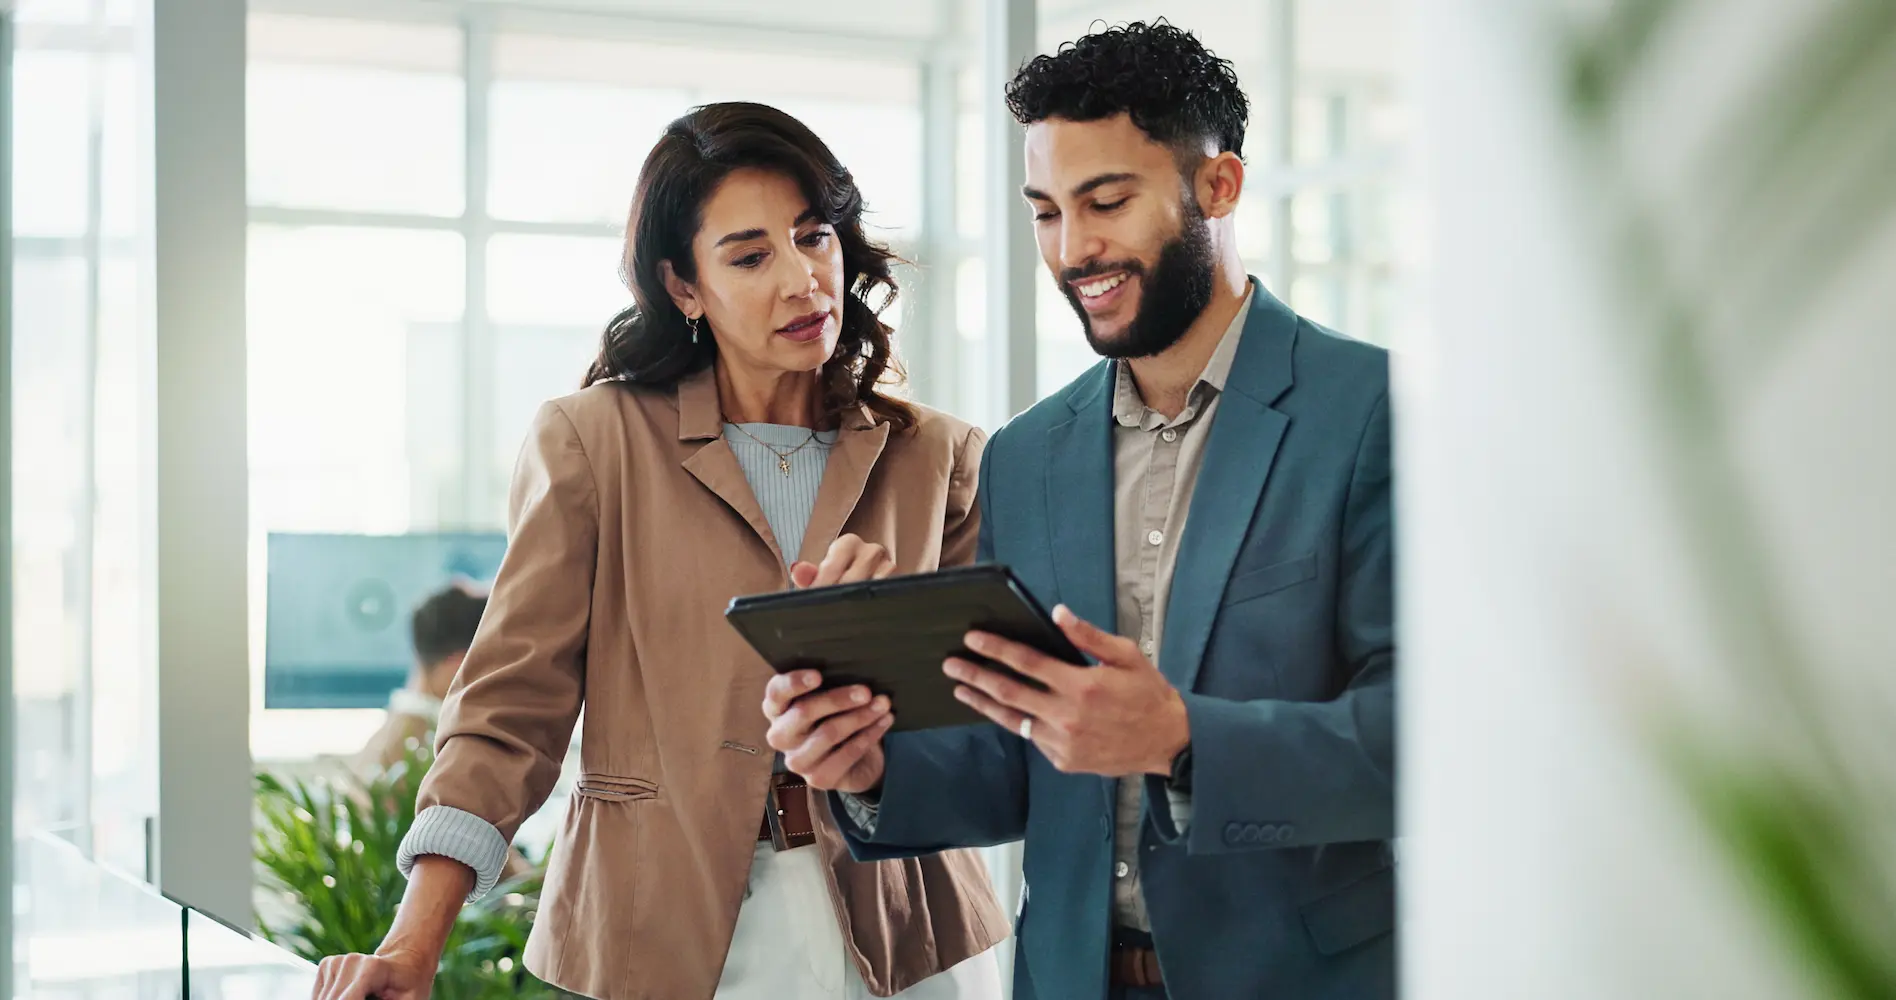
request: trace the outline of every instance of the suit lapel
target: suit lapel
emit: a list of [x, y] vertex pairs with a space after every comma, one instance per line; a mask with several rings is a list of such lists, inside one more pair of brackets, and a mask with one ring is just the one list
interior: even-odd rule
[[[1069, 400], [1074, 416], [1052, 428], [1047, 439], [1047, 512], [1059, 602], [1067, 605], [1078, 616], [1110, 632], [1117, 629], [1116, 535], [1114, 531], [1115, 473], [1109, 384], [1115, 369], [1111, 363], [1098, 366]], [[1115, 808], [1116, 779], [1097, 778], [1107, 816]]]
[[1113, 529], [1115, 487], [1109, 394], [1104, 387], [1113, 372], [1112, 364], [1097, 366], [1086, 386], [1078, 388], [1069, 403], [1074, 411], [1070, 420], [1054, 426], [1047, 437], [1047, 509], [1058, 600], [1084, 619], [1110, 631], [1116, 628], [1115, 535]]
[[841, 533], [866, 488], [867, 481], [886, 444], [890, 431], [889, 423], [872, 421], [866, 410], [851, 410], [828, 459], [812, 512], [803, 537], [798, 560], [820, 563], [831, 545]]
[[[703, 443], [684, 458], [681, 466], [745, 520], [783, 566], [785, 557], [730, 445], [724, 438], [713, 370], [707, 369], [681, 380], [678, 389], [680, 441]], [[819, 563], [853, 513], [891, 432], [888, 423], [876, 421], [865, 406], [846, 411], [836, 445], [832, 448], [797, 559]]]
[[731, 448], [725, 439], [713, 371], [708, 368], [680, 381], [677, 391], [681, 442], [699, 442], [700, 446], [686, 455], [681, 466], [740, 516], [776, 556], [778, 566], [783, 564], [781, 550]]
[[1165, 676], [1181, 691], [1192, 691], [1231, 571], [1261, 502], [1274, 460], [1290, 420], [1272, 406], [1293, 383], [1292, 356], [1297, 327], [1295, 314], [1254, 282], [1252, 306], [1225, 390], [1215, 414], [1178, 553], [1168, 602], [1160, 661]]
[[683, 467], [722, 500], [750, 526], [782, 563], [782, 557], [778, 544], [729, 444], [721, 437], [707, 442], [683, 461]]

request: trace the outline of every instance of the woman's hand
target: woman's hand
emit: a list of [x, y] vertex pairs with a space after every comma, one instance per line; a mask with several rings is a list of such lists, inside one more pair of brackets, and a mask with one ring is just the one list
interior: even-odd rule
[[355, 954], [325, 958], [320, 965], [312, 1000], [429, 1000], [437, 962], [407, 950], [388, 950], [376, 955]]
[[441, 954], [463, 902], [475, 883], [475, 872], [464, 864], [444, 857], [428, 855], [416, 859], [407, 891], [391, 929], [375, 955], [354, 954], [325, 958], [320, 964], [312, 1000], [428, 1000]]
[[[773, 748], [784, 752], [786, 765], [816, 788], [856, 792], [868, 791], [880, 784], [883, 768], [881, 739], [893, 722], [887, 697], [873, 697], [867, 688], [859, 686], [826, 692], [815, 691], [822, 678], [813, 670], [775, 676], [767, 686], [764, 712], [771, 725], [767, 739]], [[800, 561], [791, 567], [791, 580], [799, 589], [885, 578], [895, 571], [895, 560], [885, 547], [846, 533], [833, 543], [820, 566]]]
[[879, 579], [889, 576], [895, 569], [894, 558], [884, 546], [866, 541], [853, 534], [844, 534], [834, 542], [820, 565], [799, 561], [790, 568], [792, 581], [799, 589]]
[[822, 676], [811, 669], [777, 675], [768, 682], [763, 710], [770, 723], [766, 741], [773, 749], [784, 752], [786, 767], [805, 778], [813, 789], [860, 793], [871, 792], [881, 784], [885, 766], [882, 739], [894, 722], [887, 696], [875, 696], [861, 685], [825, 691], [817, 690]]

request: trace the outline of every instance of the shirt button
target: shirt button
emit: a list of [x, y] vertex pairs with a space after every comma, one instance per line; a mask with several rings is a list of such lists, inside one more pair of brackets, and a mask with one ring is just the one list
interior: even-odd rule
[[1157, 546], [1162, 544], [1164, 540], [1164, 533], [1160, 530], [1155, 529], [1149, 532], [1146, 539], [1150, 545]]
[[1176, 441], [1178, 435], [1176, 429], [1168, 428], [1162, 432], [1161, 437], [1165, 442], [1170, 443]]
[[1123, 879], [1129, 875], [1130, 871], [1130, 866], [1124, 860], [1116, 863], [1114, 869], [1115, 877]]
[[1148, 657], [1152, 656], [1155, 651], [1155, 643], [1150, 638], [1141, 640], [1140, 647], [1141, 651]]

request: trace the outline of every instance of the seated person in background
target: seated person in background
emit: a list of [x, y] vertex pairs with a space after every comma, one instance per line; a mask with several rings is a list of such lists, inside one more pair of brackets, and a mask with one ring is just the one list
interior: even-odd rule
[[[386, 722], [348, 762], [349, 771], [365, 786], [408, 756], [411, 739], [421, 743], [432, 742], [444, 699], [473, 641], [488, 599], [467, 582], [456, 582], [427, 597], [411, 615], [411, 636], [416, 659], [407, 684], [391, 693]], [[533, 865], [516, 849], [506, 856], [501, 875], [504, 882], [532, 873]]]
[[435, 593], [423, 601], [411, 615], [411, 634], [416, 659], [407, 684], [391, 693], [386, 722], [349, 761], [349, 770], [366, 783], [407, 756], [409, 740], [431, 740], [443, 700], [468, 650], [488, 600], [466, 584], [455, 583]]

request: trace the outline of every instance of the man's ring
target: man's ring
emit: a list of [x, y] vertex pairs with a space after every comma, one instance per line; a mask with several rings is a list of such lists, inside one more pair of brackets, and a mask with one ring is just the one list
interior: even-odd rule
[[1031, 741], [1034, 721], [1033, 717], [1027, 717], [1020, 722], [1019, 735], [1024, 740]]

